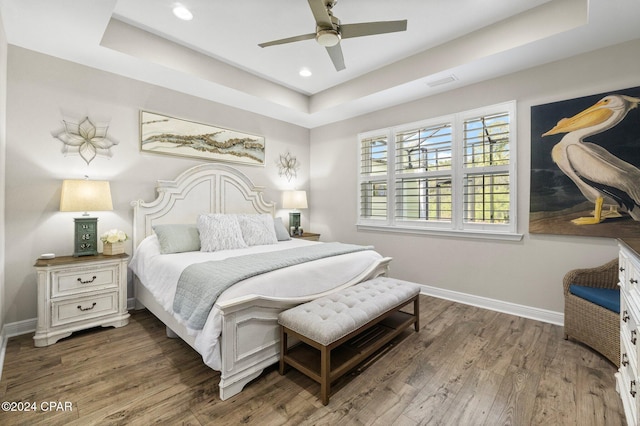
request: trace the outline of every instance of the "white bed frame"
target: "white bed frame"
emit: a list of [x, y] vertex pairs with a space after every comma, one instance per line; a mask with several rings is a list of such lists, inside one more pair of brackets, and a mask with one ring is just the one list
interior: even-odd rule
[[[204, 213], [275, 213], [275, 203], [265, 202], [262, 193], [264, 188], [255, 186], [248, 177], [238, 170], [227, 165], [211, 163], [199, 165], [187, 170], [171, 181], [157, 181], [157, 199], [150, 202], [139, 200], [131, 203], [134, 208], [133, 241], [135, 248], [147, 236], [153, 233], [152, 226], [160, 224], [195, 223], [198, 215]], [[377, 276], [387, 274], [390, 258], [382, 258], [379, 262], [356, 278], [336, 289], [304, 298], [272, 298], [253, 295], [241, 297], [216, 304], [222, 314], [222, 332], [220, 340], [221, 360], [220, 399], [225, 400], [240, 392], [247, 383], [260, 375], [263, 369], [279, 361], [279, 328], [276, 318], [281, 311]], [[176, 319], [164, 310], [147, 289], [134, 277], [136, 305], [140, 308], [145, 307], [166, 325], [168, 336], [174, 333], [194, 348], [194, 339]]]

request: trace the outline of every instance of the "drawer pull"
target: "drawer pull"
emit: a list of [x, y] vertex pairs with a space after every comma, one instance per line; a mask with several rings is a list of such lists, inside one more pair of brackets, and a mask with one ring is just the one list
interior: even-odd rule
[[80, 278], [76, 278], [78, 279], [76, 280], [82, 284], [89, 284], [94, 282], [97, 277], [94, 275], [92, 278], [92, 279], [84, 281]]
[[623, 313], [622, 319], [626, 324], [630, 318], [630, 317], [627, 310], [624, 310]]
[[631, 343], [634, 345], [636, 345], [637, 337], [636, 338], [637, 333], [636, 330], [632, 330], [631, 333]]
[[628, 359], [628, 355], [625, 353], [623, 353], [621, 359], [621, 364], [626, 367], [629, 363]]
[[631, 284], [637, 284], [638, 282], [638, 280], [633, 278], [629, 278], [631, 279], [629, 280]]
[[92, 309], [96, 306], [96, 302], [93, 302], [91, 306], [86, 308], [84, 308], [80, 305], [77, 306], [77, 310], [78, 309], [81, 311], [87, 311]]
[[636, 382], [635, 380], [631, 380], [630, 383], [630, 392], [631, 396], [635, 398], [636, 392]]
[[625, 268], [621, 266], [619, 269], [620, 272], [622, 272], [626, 269]]

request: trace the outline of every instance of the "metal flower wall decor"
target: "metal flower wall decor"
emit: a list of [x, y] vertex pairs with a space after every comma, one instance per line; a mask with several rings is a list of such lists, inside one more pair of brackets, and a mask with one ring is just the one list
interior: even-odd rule
[[77, 122], [67, 120], [63, 120], [63, 129], [52, 132], [53, 136], [63, 142], [62, 154], [74, 153], [78, 153], [88, 165], [97, 155], [102, 155], [108, 157], [113, 156], [110, 148], [120, 143], [107, 136], [108, 124], [95, 124], [89, 117], [85, 117]]
[[297, 161], [296, 157], [292, 156], [288, 151], [286, 154], [280, 154], [279, 159], [275, 162], [278, 166], [279, 170], [279, 177], [285, 176], [289, 182], [292, 178], [297, 177], [297, 172], [300, 167]]

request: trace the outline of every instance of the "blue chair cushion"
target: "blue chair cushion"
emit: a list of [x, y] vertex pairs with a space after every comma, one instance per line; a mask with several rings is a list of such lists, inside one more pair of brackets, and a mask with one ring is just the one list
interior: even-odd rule
[[610, 289], [589, 287], [571, 284], [569, 288], [571, 294], [589, 301], [593, 303], [617, 313], [620, 313], [620, 293], [619, 289]]

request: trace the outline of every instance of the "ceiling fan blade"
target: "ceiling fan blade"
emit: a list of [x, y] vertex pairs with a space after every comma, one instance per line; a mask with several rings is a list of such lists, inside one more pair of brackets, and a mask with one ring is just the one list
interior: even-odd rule
[[398, 21], [385, 21], [350, 24], [341, 25], [340, 29], [342, 39], [388, 33], [395, 32], [406, 31], [407, 27], [407, 20], [402, 20]]
[[340, 44], [333, 45], [335, 46], [325, 47], [335, 67], [336, 71], [340, 71], [345, 69], [343, 54], [341, 49]]
[[310, 34], [300, 35], [298, 36], [286, 38], [258, 44], [261, 48], [277, 45], [306, 40], [316, 38], [315, 32]]
[[317, 26], [323, 28], [333, 28], [333, 24], [330, 17], [326, 7], [325, 0], [308, 0], [309, 5], [314, 16]]

